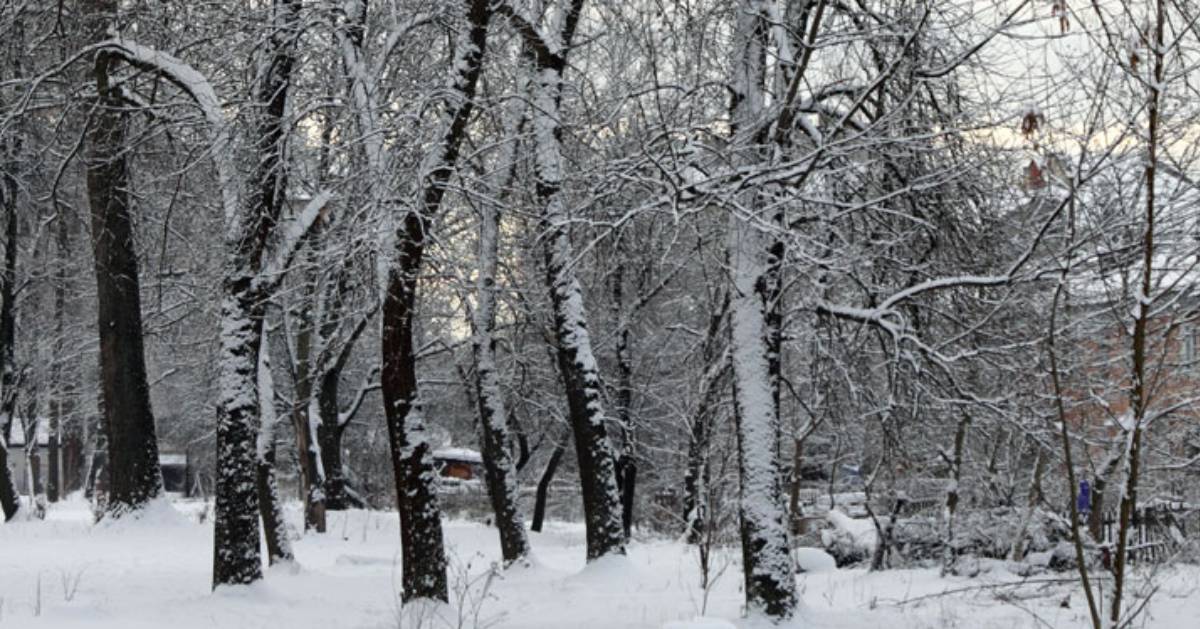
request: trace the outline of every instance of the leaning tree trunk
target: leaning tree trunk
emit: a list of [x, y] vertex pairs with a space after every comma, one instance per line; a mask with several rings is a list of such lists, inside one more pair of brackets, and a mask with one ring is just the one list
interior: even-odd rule
[[[768, 199], [754, 190], [740, 195], [742, 209], [752, 214], [748, 220], [731, 213], [728, 251], [733, 283], [730, 348], [733, 370], [733, 387], [738, 443], [740, 479], [739, 508], [745, 590], [748, 612], [778, 619], [791, 617], [797, 603], [794, 566], [790, 555], [786, 511], [780, 474], [779, 423], [773, 345], [775, 341], [769, 319], [773, 311], [772, 250], [759, 225], [771, 222], [764, 205]], [[764, 112], [763, 89], [766, 50], [767, 24], [756, 2], [746, 2], [739, 13], [734, 39], [735, 52], [733, 117], [735, 138], [743, 143], [741, 160], [749, 167], [764, 160], [760, 135], [756, 129]]]
[[418, 279], [426, 243], [427, 225], [437, 217], [449, 179], [455, 169], [474, 103], [475, 90], [482, 67], [492, 3], [488, 0], [467, 0], [468, 33], [464, 33], [456, 47], [448, 94], [451, 104], [440, 135], [424, 162], [420, 192], [397, 227], [395, 259], [387, 273], [387, 286], [382, 309], [382, 389], [397, 490], [397, 504], [401, 522], [403, 600], [426, 598], [448, 601], [448, 589], [443, 537], [434, 483], [436, 477], [423, 409], [420, 401], [416, 375], [416, 355], [413, 334]]
[[[109, 76], [118, 59], [103, 51], [95, 56], [94, 76], [100, 100], [87, 132], [87, 191], [91, 215], [93, 252], [96, 277], [100, 375], [100, 407], [108, 451], [106, 469], [108, 476], [107, 513], [116, 516], [139, 509], [162, 492], [157, 439], [144, 358], [139, 275], [130, 202], [130, 181], [127, 139], [127, 123], [118, 94], [109, 85]], [[116, 0], [93, 0], [88, 3], [94, 41], [102, 40], [117, 7]]]
[[569, 419], [574, 435], [586, 527], [587, 559], [591, 561], [607, 555], [625, 553], [625, 538], [622, 519], [621, 496], [616, 477], [617, 456], [607, 434], [609, 418], [604, 411], [598, 367], [587, 327], [587, 314], [580, 285], [574, 270], [574, 252], [569, 233], [569, 216], [562, 188], [564, 165], [559, 119], [566, 55], [582, 12], [583, 0], [572, 0], [563, 21], [562, 50], [551, 50], [539, 39], [535, 54], [537, 72], [533, 84], [533, 119], [535, 146], [536, 195], [541, 207], [540, 219], [546, 269], [546, 281], [552, 305], [557, 342], [557, 362], [565, 387]]
[[550, 485], [556, 473], [558, 467], [565, 452], [565, 435], [559, 441], [551, 455], [536, 488], [535, 505], [531, 526], [531, 530], [535, 532], [542, 532], [547, 505]]

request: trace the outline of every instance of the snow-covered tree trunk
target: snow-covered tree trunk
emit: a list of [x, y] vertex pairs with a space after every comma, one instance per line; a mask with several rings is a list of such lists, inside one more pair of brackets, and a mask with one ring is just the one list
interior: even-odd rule
[[[107, 513], [115, 515], [138, 509], [163, 491], [156, 434], [144, 357], [138, 260], [134, 240], [130, 194], [131, 186], [124, 105], [108, 77], [119, 59], [103, 50], [95, 56], [94, 75], [99, 101], [88, 128], [86, 152], [88, 200], [91, 212], [92, 238], [97, 286], [100, 380], [100, 406], [108, 453], [106, 468], [108, 476]], [[103, 41], [118, 9], [116, 0], [89, 0], [85, 7], [91, 42]]]
[[[772, 241], [762, 230], [773, 221], [767, 195], [755, 188], [738, 195], [730, 220], [728, 254], [732, 277], [730, 341], [740, 474], [739, 510], [746, 597], [748, 613], [780, 618], [790, 617], [796, 605], [795, 572], [790, 553], [785, 503], [782, 488], [777, 395], [778, 380], [772, 377], [776, 358], [769, 318], [773, 308]], [[744, 166], [765, 162], [760, 130], [763, 124], [766, 44], [769, 27], [760, 2], [748, 0], [740, 4], [734, 36], [733, 119], [736, 148]]]
[[564, 164], [560, 123], [562, 87], [569, 49], [583, 11], [584, 0], [572, 0], [560, 8], [560, 30], [547, 38], [508, 4], [499, 5], [533, 54], [536, 69], [531, 81], [532, 100], [531, 117], [534, 133], [536, 195], [541, 211], [540, 221], [546, 269], [546, 281], [552, 305], [557, 343], [556, 359], [565, 386], [569, 420], [574, 436], [585, 518], [588, 560], [625, 552], [620, 493], [616, 476], [616, 453], [608, 437], [609, 418], [604, 411], [598, 368], [587, 326], [587, 315], [580, 286], [574, 268], [574, 250], [570, 239], [569, 216], [563, 191]]
[[697, 408], [693, 412], [684, 485], [684, 508], [685, 538], [689, 544], [701, 544], [705, 530], [710, 524], [708, 498], [710, 475], [709, 463], [711, 443], [721, 381], [728, 370], [728, 353], [718, 353], [719, 337], [729, 306], [727, 292], [721, 310], [711, 316], [704, 340], [702, 354], [705, 372], [699, 387]]
[[439, 212], [449, 179], [456, 167], [474, 104], [475, 90], [482, 67], [492, 4], [489, 0], [467, 0], [467, 30], [457, 41], [447, 98], [448, 104], [439, 136], [423, 162], [423, 170], [415, 198], [407, 205], [396, 229], [394, 258], [388, 268], [382, 314], [382, 389], [398, 497], [397, 504], [401, 522], [403, 600], [430, 598], [448, 600], [446, 561], [439, 508], [435, 491], [436, 473], [416, 376], [416, 350], [413, 339], [417, 288], [427, 237], [427, 229]]
[[954, 573], [957, 557], [954, 547], [954, 521], [960, 499], [960, 491], [965, 442], [968, 427], [970, 423], [970, 415], [964, 412], [956, 427], [953, 450], [949, 458], [950, 474], [950, 484], [947, 490], [943, 519], [943, 533], [942, 537], [943, 555], [941, 569], [942, 576]]
[[313, 343], [317, 336], [314, 319], [316, 308], [311, 305], [319, 299], [319, 290], [316, 268], [308, 268], [300, 291], [302, 303], [299, 310], [294, 356], [294, 394], [296, 402], [291, 414], [295, 439], [304, 508], [305, 531], [326, 532], [325, 503], [325, 474], [320, 450], [322, 445], [317, 440], [315, 424], [321, 420], [316, 412], [315, 395], [317, 358], [321, 352], [320, 342]]
[[256, 113], [253, 137], [256, 161], [248, 186], [249, 196], [226, 227], [227, 268], [223, 282], [222, 323], [220, 358], [220, 394], [217, 417], [217, 464], [216, 481], [214, 586], [249, 583], [262, 578], [257, 483], [257, 434], [259, 418], [258, 363], [262, 333], [264, 300], [270, 295], [259, 285], [268, 240], [281, 213], [287, 188], [284, 150], [287, 135], [284, 117], [294, 62], [294, 47], [299, 27], [300, 0], [274, 0], [272, 26], [253, 95], [262, 110]]
[[[496, 363], [494, 337], [500, 221], [500, 210], [492, 203], [483, 203], [480, 209], [479, 246], [479, 270], [476, 292], [476, 306], [474, 311], [472, 344], [476, 370], [476, 383], [485, 478], [500, 540], [504, 564], [510, 565], [523, 559], [530, 553], [530, 547], [521, 512], [517, 471], [510, 447], [511, 443], [507, 414]], [[503, 200], [503, 190], [511, 184], [516, 165], [517, 137], [524, 113], [523, 103], [514, 99], [506, 117], [505, 125], [508, 136], [497, 166], [504, 175], [499, 192]]]
[[264, 331], [259, 350], [257, 395], [259, 404], [260, 425], [256, 443], [257, 467], [257, 487], [260, 511], [268, 552], [268, 561], [270, 565], [295, 560], [289, 539], [278, 493], [275, 472], [275, 430], [278, 420], [274, 404], [274, 386], [271, 368], [268, 338]]

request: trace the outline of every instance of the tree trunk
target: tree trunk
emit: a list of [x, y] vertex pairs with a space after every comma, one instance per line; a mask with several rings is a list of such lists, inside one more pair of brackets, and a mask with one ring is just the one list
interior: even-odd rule
[[536, 491], [534, 512], [531, 527], [531, 531], [538, 532], [542, 531], [548, 497], [549, 488], [565, 450], [565, 435], [556, 446], [539, 480]]
[[413, 323], [417, 274], [423, 249], [424, 227], [421, 219], [411, 215], [404, 220], [407, 234], [402, 241], [400, 269], [393, 268], [388, 281], [389, 288], [383, 307], [383, 337], [382, 390], [392, 453], [392, 461], [397, 491], [397, 505], [401, 522], [403, 585], [402, 597], [405, 601], [417, 598], [448, 599], [445, 556], [439, 508], [434, 485], [436, 474], [423, 411], [418, 395], [413, 337]]
[[[733, 288], [730, 350], [733, 367], [735, 414], [737, 427], [740, 482], [739, 511], [746, 598], [749, 612], [779, 619], [791, 617], [797, 602], [794, 565], [791, 560], [780, 462], [776, 333], [771, 326], [774, 308], [773, 247], [757, 226], [731, 212], [728, 255], [732, 269]], [[734, 104], [732, 113], [735, 137], [742, 145], [741, 161], [749, 166], [761, 162], [764, 157], [757, 129], [764, 111], [763, 90], [767, 33], [767, 23], [756, 3], [747, 1], [739, 11], [735, 33]], [[763, 196], [755, 189], [741, 195], [744, 208], [762, 215]], [[771, 216], [759, 216], [765, 223]]]
[[15, 415], [16, 392], [15, 355], [15, 288], [18, 226], [16, 212], [17, 183], [6, 170], [6, 175], [0, 181], [0, 198], [5, 226], [4, 233], [4, 256], [3, 267], [0, 271], [0, 507], [7, 522], [15, 517], [20, 507], [14, 478], [8, 464], [8, 444]]
[[1120, 496], [1118, 537], [1113, 559], [1113, 580], [1109, 622], [1111, 627], [1119, 627], [1121, 623], [1132, 518], [1138, 507], [1138, 490], [1141, 460], [1141, 441], [1155, 383], [1147, 381], [1154, 368], [1146, 355], [1150, 344], [1153, 290], [1155, 285], [1152, 275], [1155, 256], [1157, 185], [1156, 177], [1159, 157], [1160, 125], [1160, 105], [1163, 98], [1166, 54], [1165, 39], [1165, 0], [1156, 0], [1155, 9], [1152, 79], [1147, 82], [1147, 121], [1148, 133], [1145, 164], [1145, 203], [1141, 274], [1136, 307], [1131, 350], [1132, 365], [1130, 403], [1133, 420], [1125, 461], [1125, 484]]
[[338, 402], [338, 394], [341, 369], [325, 371], [318, 384], [317, 397], [320, 420], [317, 426], [317, 435], [322, 467], [324, 472], [325, 510], [344, 510], [350, 508], [344, 465], [342, 459], [342, 440], [345, 427], [341, 424]]
[[55, 222], [55, 235], [57, 266], [55, 273], [54, 296], [54, 351], [51, 368], [51, 399], [49, 435], [49, 470], [47, 482], [47, 501], [56, 503], [66, 491], [64, 484], [64, 459], [62, 451], [63, 424], [66, 419], [70, 387], [67, 381], [67, 369], [65, 355], [67, 351], [66, 326], [66, 301], [71, 279], [68, 267], [70, 256], [70, 231], [65, 208], [59, 206]]
[[315, 397], [318, 348], [314, 347], [314, 340], [317, 336], [312, 312], [319, 309], [315, 304], [319, 295], [316, 264], [305, 276], [295, 346], [295, 375], [294, 396], [297, 403], [291, 414], [299, 464], [300, 490], [304, 504], [305, 530], [324, 533], [326, 529], [325, 506], [325, 477], [316, 427], [320, 420], [317, 415], [318, 405]]
[[382, 370], [381, 384], [389, 433], [401, 525], [403, 601], [421, 598], [448, 600], [446, 562], [439, 508], [434, 485], [436, 474], [415, 372], [414, 321], [418, 280], [427, 235], [426, 226], [436, 218], [446, 191], [447, 183], [457, 165], [460, 149], [474, 105], [475, 90], [482, 67], [491, 10], [490, 0], [467, 0], [468, 29], [456, 47], [449, 90], [452, 105], [439, 138], [430, 151], [418, 199], [403, 216], [397, 231], [395, 260], [389, 270], [383, 307]]
[[970, 416], [964, 413], [957, 426], [954, 442], [953, 457], [950, 463], [951, 482], [946, 497], [944, 518], [943, 549], [943, 557], [941, 569], [941, 576], [954, 573], [957, 555], [953, 547], [954, 539], [954, 520], [960, 497], [960, 488], [962, 465], [966, 434], [970, 421]]
[[511, 451], [507, 412], [501, 390], [495, 358], [495, 341], [493, 335], [495, 307], [495, 280], [498, 252], [499, 220], [498, 213], [493, 207], [487, 206], [482, 209], [480, 232], [480, 265], [475, 314], [473, 346], [476, 369], [476, 384], [479, 412], [485, 477], [500, 539], [503, 559], [506, 565], [522, 560], [529, 553], [530, 548], [519, 507], [519, 490], [517, 474]]
[[294, 560], [294, 555], [290, 544], [278, 494], [275, 476], [275, 460], [276, 448], [275, 430], [278, 420], [274, 405], [273, 375], [271, 371], [268, 340], [264, 334], [259, 350], [258, 377], [258, 398], [260, 410], [260, 428], [257, 440], [257, 488], [260, 516], [262, 521], [268, 552], [268, 561], [270, 565]]
[[[475, 384], [479, 413], [483, 464], [489, 496], [500, 540], [504, 564], [509, 565], [523, 560], [531, 551], [520, 507], [519, 477], [511, 448], [510, 420], [501, 389], [496, 361], [494, 336], [500, 227], [500, 211], [494, 204], [486, 203], [480, 208], [481, 214], [479, 232], [479, 274], [476, 290], [477, 301], [472, 322], [473, 333], [472, 346], [475, 365]], [[524, 103], [514, 99], [505, 113], [504, 127], [507, 141], [498, 160], [498, 168], [502, 175], [495, 194], [502, 200], [506, 198], [505, 192], [515, 177], [518, 138], [524, 118]]]
[[[559, 122], [565, 57], [548, 51], [537, 54], [537, 75], [533, 83], [533, 107], [535, 146], [536, 195], [541, 206], [540, 224], [543, 238], [547, 285], [553, 309], [557, 344], [557, 362], [565, 387], [569, 420], [573, 431], [580, 479], [587, 539], [587, 559], [591, 561], [610, 554], [625, 554], [625, 544], [619, 488], [616, 476], [617, 455], [608, 437], [609, 419], [604, 412], [598, 367], [587, 327], [587, 314], [574, 266], [575, 252], [570, 240], [568, 211], [562, 189], [564, 164]], [[583, 3], [573, 2], [564, 22], [567, 36], [560, 38], [565, 48], [569, 46]]]
[[613, 273], [613, 305], [618, 323], [616, 350], [616, 360], [618, 372], [618, 381], [616, 398], [617, 416], [621, 434], [621, 448], [616, 467], [622, 511], [622, 529], [626, 540], [630, 539], [634, 515], [637, 468], [635, 446], [635, 428], [632, 417], [633, 373], [633, 362], [631, 357], [629, 324], [623, 315], [624, 301], [624, 273], [626, 264], [622, 244], [618, 240], [617, 253], [620, 259]]
[[305, 514], [305, 531], [314, 530], [319, 533], [326, 533], [326, 496], [325, 483], [326, 479], [319, 440], [319, 417], [315, 416], [316, 404], [304, 404], [292, 414], [295, 430]]
[[709, 523], [708, 495], [710, 478], [709, 463], [709, 453], [713, 422], [721, 380], [727, 369], [727, 355], [717, 353], [720, 331], [729, 306], [728, 292], [726, 293], [720, 311], [710, 317], [702, 352], [705, 370], [698, 397], [700, 401], [693, 415], [689, 444], [686, 475], [684, 481], [685, 494], [684, 501], [684, 518], [686, 539], [689, 544], [700, 544], [705, 530]]
[[258, 297], [251, 289], [252, 274], [244, 273], [227, 277], [223, 284], [222, 330], [220, 359], [221, 387], [216, 424], [217, 462], [215, 475], [214, 540], [214, 588], [221, 585], [247, 584], [261, 579], [259, 511], [257, 488], [256, 437], [259, 411], [256, 387], [257, 363], [262, 323]]
[[233, 224], [226, 227], [226, 245], [229, 268], [223, 282], [220, 397], [217, 416], [217, 460], [215, 512], [214, 586], [244, 584], [261, 579], [259, 508], [257, 488], [257, 437], [260, 410], [258, 400], [258, 361], [262, 335], [264, 302], [270, 295], [258, 285], [267, 243], [281, 212], [287, 187], [283, 158], [286, 139], [284, 116], [295, 58], [294, 47], [299, 31], [300, 0], [273, 0], [272, 27], [265, 52], [266, 57], [253, 98], [264, 107], [256, 114], [254, 142], [257, 161], [248, 186], [250, 196], [241, 208], [234, 208]]
[[[108, 477], [107, 513], [116, 516], [139, 509], [162, 492], [157, 440], [144, 359], [138, 263], [132, 225], [126, 120], [119, 97], [109, 86], [109, 76], [118, 59], [105, 52], [96, 55], [94, 74], [101, 105], [95, 110], [87, 135], [87, 192], [91, 212], [92, 238], [97, 287], [100, 377], [100, 406], [108, 450], [106, 469]], [[117, 4], [114, 0], [95, 0], [88, 3], [93, 27], [93, 41], [103, 40]]]

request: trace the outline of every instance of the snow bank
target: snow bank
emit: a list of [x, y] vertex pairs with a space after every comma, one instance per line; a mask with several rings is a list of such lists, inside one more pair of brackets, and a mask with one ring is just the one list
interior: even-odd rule
[[174, 507], [171, 501], [165, 497], [160, 497], [151, 501], [141, 509], [115, 518], [107, 515], [96, 525], [103, 529], [115, 531], [143, 529], [155, 530], [176, 528], [193, 525], [193, 521]]
[[796, 565], [802, 570], [807, 573], [815, 573], [832, 571], [837, 569], [836, 562], [833, 556], [823, 550], [817, 548], [803, 547], [793, 549], [792, 554]]

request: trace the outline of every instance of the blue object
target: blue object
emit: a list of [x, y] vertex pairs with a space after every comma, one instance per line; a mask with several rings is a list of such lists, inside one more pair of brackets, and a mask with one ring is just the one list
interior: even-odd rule
[[1079, 490], [1077, 500], [1077, 511], [1085, 514], [1090, 512], [1091, 504], [1090, 485], [1086, 479], [1080, 481]]

